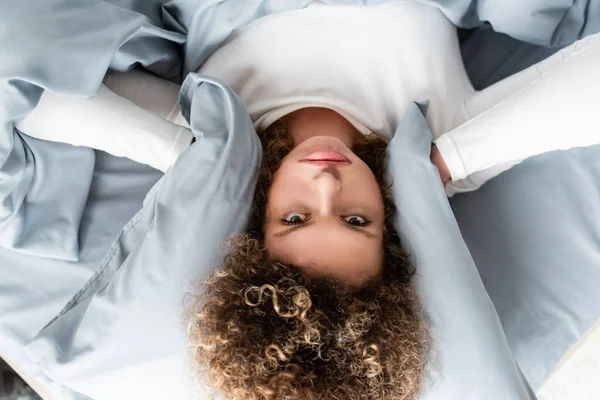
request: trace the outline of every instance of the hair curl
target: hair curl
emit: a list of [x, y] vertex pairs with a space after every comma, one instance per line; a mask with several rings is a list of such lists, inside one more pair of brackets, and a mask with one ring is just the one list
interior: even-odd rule
[[267, 195], [274, 173], [293, 145], [282, 122], [277, 122], [261, 135], [264, 153], [255, 195], [253, 214], [248, 232], [232, 237], [222, 264], [191, 299], [188, 332], [192, 361], [199, 378], [229, 399], [242, 400], [300, 399], [313, 400], [339, 400], [416, 399], [421, 390], [428, 349], [428, 336], [419, 299], [411, 283], [415, 270], [410, 258], [402, 249], [393, 223], [395, 208], [385, 174], [386, 142], [374, 135], [359, 140], [353, 150], [373, 171], [382, 191], [386, 213], [384, 233], [384, 262], [382, 275], [357, 288], [328, 277], [308, 278], [299, 267], [271, 259], [263, 243], [263, 224], [266, 213]]

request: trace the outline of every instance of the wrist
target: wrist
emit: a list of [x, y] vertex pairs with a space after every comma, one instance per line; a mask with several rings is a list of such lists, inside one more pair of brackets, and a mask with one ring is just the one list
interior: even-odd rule
[[445, 161], [436, 145], [432, 143], [431, 156], [431, 161], [437, 168], [441, 179], [443, 184], [446, 185], [451, 180], [451, 176], [450, 171]]

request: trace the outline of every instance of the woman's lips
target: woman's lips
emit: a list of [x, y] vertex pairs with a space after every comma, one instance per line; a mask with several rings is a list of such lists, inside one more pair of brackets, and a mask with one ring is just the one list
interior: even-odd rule
[[303, 163], [317, 166], [325, 168], [338, 167], [350, 166], [352, 164], [348, 162], [336, 161], [332, 161], [326, 160], [320, 161], [306, 160], [302, 160], [299, 162]]
[[314, 165], [326, 167], [330, 167], [334, 166], [339, 167], [350, 165], [352, 164], [351, 160], [344, 155], [336, 151], [332, 150], [319, 150], [310, 153], [305, 156], [300, 162], [307, 163]]

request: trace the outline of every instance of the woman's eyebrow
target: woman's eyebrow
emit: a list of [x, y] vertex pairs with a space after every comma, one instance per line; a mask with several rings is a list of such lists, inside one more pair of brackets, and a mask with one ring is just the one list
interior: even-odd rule
[[309, 227], [310, 226], [315, 224], [315, 221], [311, 221], [309, 222], [304, 223], [294, 226], [293, 226], [282, 231], [274, 234], [275, 237], [284, 237], [298, 230]]

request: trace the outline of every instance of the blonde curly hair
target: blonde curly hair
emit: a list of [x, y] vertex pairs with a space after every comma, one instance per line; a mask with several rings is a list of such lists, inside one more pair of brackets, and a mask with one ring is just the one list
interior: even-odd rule
[[384, 236], [384, 262], [382, 274], [360, 287], [350, 287], [342, 282], [328, 277], [308, 278], [300, 268], [271, 258], [263, 244], [263, 225], [265, 217], [268, 189], [274, 173], [293, 146], [283, 123], [278, 122], [261, 134], [265, 154], [260, 171], [254, 202], [254, 211], [248, 232], [233, 237], [227, 244], [227, 251], [222, 264], [190, 299], [188, 333], [191, 359], [198, 377], [228, 399], [243, 400], [299, 399], [314, 400], [331, 400], [416, 399], [421, 390], [428, 351], [428, 336], [419, 299], [411, 282], [416, 269], [409, 256], [402, 250], [394, 225], [395, 208], [385, 174], [386, 142], [373, 135], [360, 140], [352, 150], [373, 170], [382, 192], [386, 214]]

